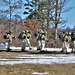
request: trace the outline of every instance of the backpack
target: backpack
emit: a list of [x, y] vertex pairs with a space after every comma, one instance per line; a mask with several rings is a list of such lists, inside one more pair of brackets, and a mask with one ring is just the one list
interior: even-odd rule
[[22, 36], [24, 33], [25, 32], [21, 32], [18, 37], [18, 39], [22, 39], [21, 40], [23, 39]]
[[75, 39], [75, 32], [72, 32], [71, 35], [71, 40], [74, 41]]
[[64, 34], [60, 34], [59, 37], [60, 40], [63, 41], [64, 41], [64, 37], [65, 35]]
[[7, 34], [8, 36], [9, 32], [5, 32], [5, 34], [3, 36], [4, 39], [7, 39]]

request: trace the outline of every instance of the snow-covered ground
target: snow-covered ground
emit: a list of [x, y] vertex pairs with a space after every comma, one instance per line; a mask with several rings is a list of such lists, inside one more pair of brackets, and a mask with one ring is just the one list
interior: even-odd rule
[[[41, 50], [48, 51], [54, 51], [59, 52], [63, 49], [61, 48], [45, 48]], [[7, 45], [1, 43], [0, 46], [0, 50], [6, 50], [7, 46]], [[11, 46], [11, 49], [14, 50], [19, 50], [17, 51], [21, 50], [21, 47], [17, 47]], [[37, 50], [37, 48], [36, 47], [32, 47], [32, 50]], [[72, 49], [69, 49], [66, 51], [71, 52]], [[26, 46], [26, 50], [29, 50], [28, 46], [27, 48]]]
[[46, 55], [42, 54], [44, 55], [37, 54], [39, 55], [33, 54], [21, 54], [23, 55], [14, 56], [11, 58], [0, 58], [0, 65], [9, 64], [13, 65], [14, 64], [20, 64], [24, 63], [35, 64], [62, 64], [75, 63], [75, 55], [73, 54], [56, 54]]
[[[16, 56], [12, 56], [12, 59], [11, 57], [9, 58], [0, 58], [0, 65], [11, 64], [9, 65], [20, 64], [24, 63], [35, 64], [62, 64], [75, 63], [75, 54], [74, 53], [72, 54], [45, 54], [47, 55], [43, 54], [21, 54]], [[57, 52], [61, 51], [61, 48], [46, 48], [43, 50], [52, 51], [57, 51]], [[21, 47], [12, 47], [11, 46], [12, 50], [16, 50], [17, 51], [21, 50]], [[1, 49], [6, 50], [6, 46], [2, 44], [0, 44], [0, 51]], [[36, 47], [32, 47], [33, 49], [31, 50], [36, 50]], [[72, 51], [70, 50], [72, 49], [68, 49], [68, 52]], [[28, 50], [28, 47], [25, 49]]]

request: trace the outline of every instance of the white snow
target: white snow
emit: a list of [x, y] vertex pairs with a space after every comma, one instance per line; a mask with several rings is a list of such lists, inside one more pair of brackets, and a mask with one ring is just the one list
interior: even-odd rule
[[[54, 51], [59, 52], [63, 49], [61, 48], [45, 48], [41, 50], [46, 51]], [[7, 46], [7, 44], [0, 44], [0, 50], [3, 49], [1, 50], [6, 50]], [[10, 48], [13, 50], [19, 50], [17, 51], [21, 50], [21, 47], [17, 47], [11, 46]], [[67, 52], [71, 52], [72, 49], [70, 47], [67, 51]], [[32, 47], [32, 50], [37, 50], [37, 48], [36, 47]], [[26, 47], [26, 50], [29, 50], [29, 47]]]
[[43, 72], [45, 73], [40, 72], [42, 73], [38, 72], [32, 72], [33, 75], [47, 75], [49, 73], [47, 72]]
[[49, 55], [39, 55], [33, 54], [35, 55], [29, 54], [23, 54], [25, 55], [20, 55], [16, 57], [14, 57], [11, 59], [12, 58], [8, 59], [10, 58], [4, 59], [6, 58], [0, 59], [0, 65], [11, 64], [9, 65], [20, 64], [24, 63], [35, 64], [62, 64], [75, 63], [75, 58], [74, 54], [57, 54], [53, 55], [55, 54]]
[[0, 49], [2, 49], [6, 48], [6, 45], [2, 43], [0, 43]]
[[[39, 54], [20, 54], [22, 55], [14, 56], [11, 58], [0, 58], [0, 65], [11, 64], [11, 65], [18, 64], [26, 63], [33, 64], [62, 64], [75, 63], [75, 55], [73, 54], [50, 54], [46, 55], [42, 54], [43, 55]], [[51, 51], [55, 51], [59, 52], [63, 49], [59, 48], [46, 48], [43, 50]], [[1, 49], [6, 50], [6, 45], [2, 44], [0, 44], [0, 51]], [[21, 47], [12, 47], [14, 46], [10, 47], [13, 49], [11, 50], [17, 50], [17, 51], [21, 50]], [[32, 50], [30, 51], [35, 50], [36, 50], [36, 47], [32, 47]], [[68, 49], [68, 52], [71, 52], [71, 49]], [[26, 50], [29, 50], [28, 46], [27, 48], [26, 46]]]

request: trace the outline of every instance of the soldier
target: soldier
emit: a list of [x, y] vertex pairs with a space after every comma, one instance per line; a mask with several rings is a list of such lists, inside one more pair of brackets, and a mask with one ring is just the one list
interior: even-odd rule
[[38, 47], [37, 45], [37, 50], [41, 50], [42, 46], [41, 39], [42, 34], [41, 33], [42, 30], [40, 29], [38, 29], [36, 33], [37, 34], [36, 39], [37, 37], [37, 41]]
[[64, 42], [65, 32], [64, 31], [60, 33], [59, 38], [61, 41], [61, 45], [62, 49], [61, 52], [64, 52], [65, 40]]
[[23, 31], [19, 34], [18, 39], [22, 40], [22, 46], [21, 50], [24, 51], [25, 51], [26, 45], [26, 38], [27, 40], [26, 35], [26, 31]]
[[75, 30], [71, 33], [71, 36], [72, 46], [73, 44], [72, 48], [72, 52], [75, 52]]
[[8, 51], [12, 50], [10, 48], [12, 41], [12, 39], [15, 39], [15, 37], [12, 33], [11, 31], [7, 32], [6, 32], [4, 36], [4, 39], [7, 39], [7, 43], [8, 43], [7, 47], [7, 51]]
[[71, 44], [69, 44], [71, 40], [71, 36], [70, 32], [67, 32], [64, 37], [64, 50], [63, 51], [67, 53], [68, 48], [69, 50], [70, 45]]
[[47, 31], [44, 31], [45, 35], [45, 47], [48, 47], [49, 39], [48, 41], [47, 35]]
[[41, 39], [42, 49], [44, 49], [47, 41], [47, 32], [45, 31], [43, 31], [41, 32], [42, 36], [41, 34]]
[[31, 46], [30, 42], [31, 36], [31, 32], [28, 30], [26, 30], [26, 34], [27, 40], [27, 44], [30, 50], [32, 49]]
[[46, 37], [46, 32], [41, 29], [39, 29], [39, 31], [38, 29], [36, 33], [37, 37], [36, 35], [37, 39], [38, 45], [37, 47], [37, 50], [41, 50], [45, 48], [47, 36]]

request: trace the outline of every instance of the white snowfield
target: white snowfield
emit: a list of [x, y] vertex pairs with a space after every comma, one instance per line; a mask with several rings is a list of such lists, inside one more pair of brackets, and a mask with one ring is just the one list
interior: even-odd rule
[[[63, 49], [61, 48], [43, 48], [45, 49], [41, 49], [45, 51], [51, 51], [49, 52], [53, 51], [52, 52], [54, 51], [59, 52]], [[6, 50], [7, 46], [7, 43], [6, 45], [1, 43], [0, 46], [0, 50]], [[17, 51], [21, 50], [21, 47], [17, 47], [11, 46], [12, 51], [13, 50], [17, 50]], [[37, 50], [37, 48], [36, 47], [32, 47], [32, 50]], [[71, 52], [72, 49], [68, 49], [67, 52]], [[26, 50], [29, 50], [28, 46], [27, 48], [26, 46]]]
[[[27, 63], [32, 64], [62, 64], [75, 63], [75, 54], [73, 53], [69, 53], [71, 54], [21, 54], [16, 56], [12, 56], [12, 58], [1, 58], [0, 56], [0, 65], [4, 65], [8, 64], [12, 65], [17, 64]], [[55, 51], [59, 52], [63, 49], [59, 48], [46, 48], [43, 50], [50, 51]], [[13, 52], [14, 50], [18, 51], [21, 51], [21, 47], [11, 47]], [[1, 50], [6, 50], [6, 46], [5, 46], [2, 44], [1, 43], [0, 47], [1, 45], [0, 50], [3, 49]], [[30, 51], [35, 50], [36, 50], [36, 47], [31, 47], [34, 48]], [[71, 49], [68, 49], [68, 52], [71, 52]], [[28, 51], [29, 50], [27, 46], [26, 50]]]
[[25, 63], [28, 64], [26, 63], [31, 64], [62, 64], [75, 63], [75, 55], [73, 54], [55, 54], [47, 55], [43, 55], [29, 54], [23, 54], [18, 56], [14, 56], [11, 58], [0, 58], [0, 65], [4, 65], [8, 64], [12, 65], [17, 64], [21, 64]]

